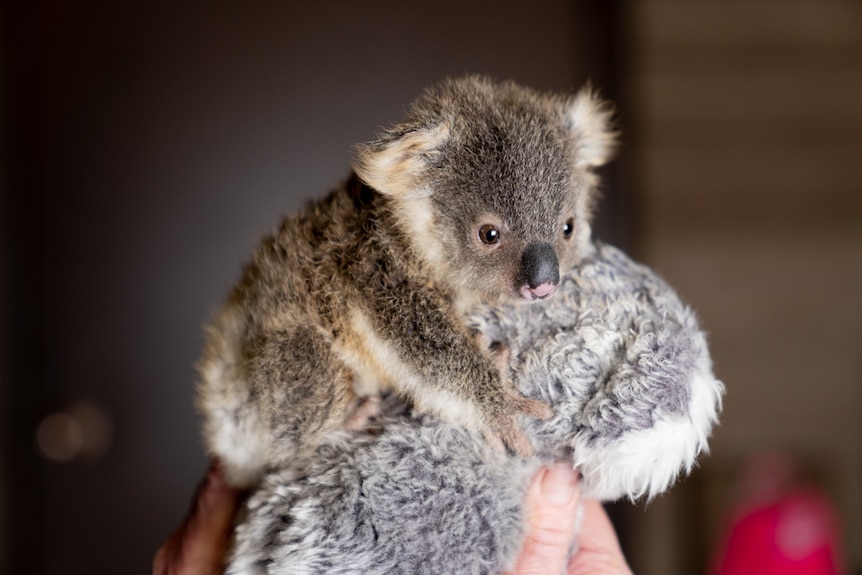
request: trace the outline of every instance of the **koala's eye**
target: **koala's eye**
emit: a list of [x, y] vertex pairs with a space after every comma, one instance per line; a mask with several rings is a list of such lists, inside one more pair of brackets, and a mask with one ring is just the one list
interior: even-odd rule
[[564, 225], [563, 232], [564, 238], [568, 239], [572, 236], [574, 229], [574, 223], [573, 218], [569, 218]]
[[479, 229], [478, 233], [479, 237], [483, 243], [490, 245], [497, 243], [499, 241], [500, 233], [498, 229], [494, 226], [490, 224], [485, 224]]

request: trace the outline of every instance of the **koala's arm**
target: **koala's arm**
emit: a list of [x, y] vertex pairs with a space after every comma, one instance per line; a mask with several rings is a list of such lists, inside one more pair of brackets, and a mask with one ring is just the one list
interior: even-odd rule
[[[521, 429], [518, 419], [521, 415], [544, 418], [552, 417], [553, 412], [545, 403], [521, 396], [511, 383], [506, 351], [494, 352], [479, 345], [481, 341], [462, 324], [444, 299], [432, 290], [401, 289], [397, 298], [376, 298], [370, 315], [374, 317], [374, 330], [383, 339], [374, 345], [392, 351], [396, 357], [389, 361], [401, 364], [394, 366], [392, 380], [399, 390], [413, 398], [419, 407], [436, 413], [442, 417], [481, 431], [491, 443], [501, 448], [503, 444], [522, 456], [533, 454], [532, 444]], [[375, 337], [368, 333], [366, 340]]]

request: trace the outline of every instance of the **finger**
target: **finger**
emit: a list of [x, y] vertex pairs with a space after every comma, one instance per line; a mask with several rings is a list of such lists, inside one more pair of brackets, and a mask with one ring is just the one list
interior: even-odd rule
[[221, 573], [229, 542], [234, 515], [238, 506], [241, 493], [225, 483], [221, 469], [217, 464], [213, 464], [208, 473], [197, 489], [192, 507], [182, 524], [157, 553], [153, 570], [154, 575], [207, 575]]
[[239, 491], [228, 486], [219, 466], [212, 466], [199, 491], [188, 525], [184, 559], [197, 568], [201, 569], [200, 573], [208, 573], [210, 568], [215, 572], [220, 572], [229, 541], [234, 517], [238, 504], [240, 495]]
[[631, 571], [622, 552], [615, 530], [606, 512], [599, 501], [592, 500], [583, 500], [583, 520], [578, 535], [578, 550], [571, 558], [568, 567], [568, 575], [631, 575]]
[[604, 548], [611, 547], [619, 550], [619, 545], [615, 530], [606, 512], [600, 502], [593, 500], [585, 500], [583, 503], [584, 507], [583, 532], [579, 540], [582, 546], [588, 548], [593, 547]]
[[522, 551], [510, 575], [541, 575], [561, 573], [567, 559], [575, 528], [576, 511], [579, 499], [577, 484], [578, 475], [568, 465], [557, 464], [537, 473], [529, 490], [527, 498], [528, 518], [528, 530]]

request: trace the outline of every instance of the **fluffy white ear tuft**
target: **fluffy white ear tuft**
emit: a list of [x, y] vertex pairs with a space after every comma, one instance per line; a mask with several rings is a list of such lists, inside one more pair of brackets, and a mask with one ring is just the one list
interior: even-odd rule
[[394, 196], [407, 197], [418, 194], [423, 195], [428, 193], [421, 185], [421, 179], [430, 159], [449, 137], [449, 124], [443, 123], [433, 127], [414, 130], [390, 139], [382, 138], [375, 142], [357, 146], [353, 166], [359, 178], [367, 185], [381, 193]]
[[576, 167], [588, 169], [601, 166], [610, 160], [617, 146], [619, 133], [614, 129], [612, 124], [613, 108], [611, 104], [598, 98], [590, 86], [586, 86], [572, 100], [568, 111], [573, 130], [577, 138], [576, 161]]

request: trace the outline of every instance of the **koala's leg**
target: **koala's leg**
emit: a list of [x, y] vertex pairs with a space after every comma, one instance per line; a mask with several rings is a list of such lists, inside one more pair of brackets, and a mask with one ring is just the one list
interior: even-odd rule
[[503, 345], [490, 349], [478, 349], [468, 340], [462, 349], [461, 356], [452, 361], [461, 366], [460, 379], [455, 378], [442, 380], [453, 390], [478, 408], [479, 416], [476, 424], [488, 442], [497, 449], [502, 450], [504, 446], [521, 456], [532, 456], [535, 452], [531, 441], [523, 431], [519, 420], [524, 416], [547, 419], [553, 416], [553, 410], [544, 402], [522, 396], [517, 390], [512, 382], [509, 364], [509, 349]]
[[431, 293], [421, 291], [405, 305], [394, 309], [381, 300], [375, 310], [375, 332], [366, 330], [365, 341], [373, 341], [378, 333], [381, 337], [377, 347], [391, 349], [403, 365], [391, 370], [400, 376], [392, 378], [403, 394], [409, 395], [420, 408], [435, 412], [443, 417], [481, 431], [491, 444], [500, 449], [504, 446], [521, 455], [528, 456], [534, 453], [533, 445], [520, 426], [522, 416], [548, 418], [553, 416], [553, 410], [543, 402], [522, 396], [511, 381], [508, 351], [503, 345], [489, 350], [490, 343], [470, 333], [450, 312], [446, 303]]
[[290, 461], [298, 453], [314, 447], [324, 432], [342, 428], [354, 398], [351, 372], [333, 351], [331, 341], [313, 327], [300, 327], [292, 330], [275, 332], [266, 337], [249, 360], [247, 366], [252, 392], [252, 399], [257, 405], [262, 420], [269, 433], [268, 466], [277, 465]]

